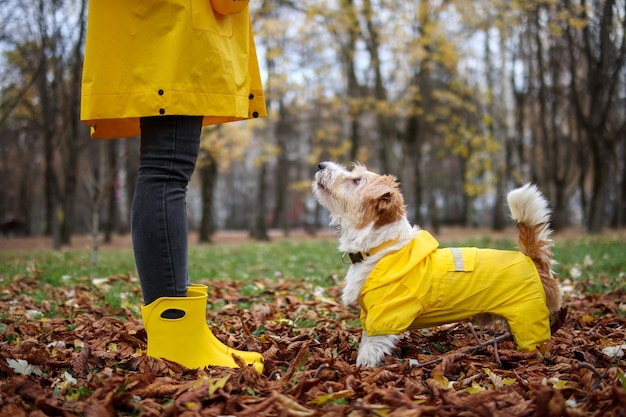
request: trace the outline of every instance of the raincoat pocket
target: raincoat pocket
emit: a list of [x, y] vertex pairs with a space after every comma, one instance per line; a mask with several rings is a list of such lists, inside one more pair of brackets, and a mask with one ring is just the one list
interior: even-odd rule
[[452, 275], [448, 275], [449, 273], [460, 272], [473, 272], [476, 266], [476, 262], [478, 250], [477, 248], [444, 248], [437, 250], [432, 258], [433, 265], [432, 286], [432, 291], [429, 298], [429, 306], [434, 307], [439, 307], [443, 305], [449, 290], [446, 286], [451, 284], [448, 281]]

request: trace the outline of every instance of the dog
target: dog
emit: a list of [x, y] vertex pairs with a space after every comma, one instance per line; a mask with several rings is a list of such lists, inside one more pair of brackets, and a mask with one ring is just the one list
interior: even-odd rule
[[374, 174], [361, 164], [355, 164], [351, 170], [333, 162], [320, 162], [312, 184], [313, 194], [321, 205], [329, 210], [332, 224], [339, 229], [339, 249], [350, 262], [342, 295], [343, 304], [349, 305], [358, 303], [361, 309], [360, 318], [363, 331], [356, 362], [357, 366], [374, 367], [380, 366], [386, 354], [390, 354], [405, 331], [469, 320], [477, 316], [505, 318], [518, 349], [528, 351], [536, 349], [551, 338], [550, 322], [560, 311], [562, 294], [559, 283], [552, 269], [552, 243], [548, 203], [535, 185], [527, 184], [508, 193], [507, 198], [511, 216], [518, 226], [518, 242], [521, 252], [471, 248], [441, 248], [431, 233], [410, 224], [407, 219], [404, 201], [395, 176]]

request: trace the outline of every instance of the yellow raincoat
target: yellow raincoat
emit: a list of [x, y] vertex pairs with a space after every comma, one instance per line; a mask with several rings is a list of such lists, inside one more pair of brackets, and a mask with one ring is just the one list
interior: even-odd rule
[[533, 350], [551, 338], [549, 312], [546, 305], [544, 290], [535, 266], [531, 259], [519, 252], [471, 248], [454, 248], [438, 249], [439, 243], [427, 231], [420, 231], [414, 240], [404, 248], [381, 259], [366, 280], [360, 296], [361, 323], [368, 336], [399, 334], [407, 330], [429, 327], [467, 319], [480, 313], [491, 313], [504, 317], [507, 321], [518, 348], [522, 350]]
[[114, 138], [140, 135], [139, 116], [186, 115], [204, 116], [203, 125], [267, 116], [248, 7], [239, 13], [225, 16], [213, 12], [210, 0], [90, 0], [82, 86], [81, 119], [92, 127], [92, 136], [96, 138]]

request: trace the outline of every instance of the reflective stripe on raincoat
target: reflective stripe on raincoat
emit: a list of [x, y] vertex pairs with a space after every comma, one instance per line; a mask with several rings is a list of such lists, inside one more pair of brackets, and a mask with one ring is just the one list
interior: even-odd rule
[[420, 231], [415, 239], [402, 249], [381, 259], [366, 280], [360, 296], [361, 323], [368, 336], [399, 334], [407, 330], [429, 327], [467, 319], [480, 313], [490, 313], [504, 317], [507, 321], [518, 348], [522, 350], [532, 350], [550, 339], [549, 312], [546, 305], [545, 293], [535, 266], [531, 259], [519, 252], [471, 248], [454, 248], [438, 249], [439, 243], [427, 231]]
[[92, 136], [98, 138], [126, 137], [139, 135], [139, 116], [186, 115], [204, 116], [203, 125], [267, 116], [248, 7], [238, 14], [225, 16], [214, 13], [208, 0], [92, 0], [89, 2], [88, 23], [82, 84], [81, 119], [92, 127]]

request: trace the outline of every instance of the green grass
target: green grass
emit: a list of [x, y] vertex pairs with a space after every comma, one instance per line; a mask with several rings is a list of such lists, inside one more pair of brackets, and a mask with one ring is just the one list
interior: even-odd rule
[[[189, 260], [189, 270], [190, 280], [194, 282], [218, 279], [228, 279], [240, 281], [252, 281], [259, 278], [278, 279], [302, 279], [322, 284], [338, 274], [344, 274], [346, 266], [341, 263], [340, 255], [336, 250], [336, 242], [315, 240], [293, 243], [281, 240], [276, 242], [260, 243], [249, 243], [233, 246], [198, 245], [190, 247]], [[136, 271], [132, 251], [128, 250], [106, 250], [99, 253], [97, 266], [91, 263], [91, 252], [87, 250], [69, 250], [59, 251], [47, 250], [25, 251], [26, 250], [0, 252], [0, 280], [6, 280], [17, 275], [31, 275], [38, 271], [42, 283], [59, 286], [74, 282], [78, 278], [84, 277], [95, 278], [124, 274], [136, 275]]]
[[288, 279], [304, 280], [321, 285], [335, 284], [336, 275], [343, 275], [348, 267], [341, 263], [341, 257], [336, 248], [336, 242], [315, 240], [309, 241], [292, 242], [281, 240], [276, 242], [256, 243], [248, 243], [236, 246], [213, 246], [203, 245], [190, 248], [189, 261], [189, 274], [192, 281], [200, 281], [216, 279], [229, 279], [241, 281], [253, 281], [259, 278], [266, 278], [271, 280]]
[[626, 288], [626, 240], [617, 238], [605, 236], [585, 237], [565, 240], [557, 243], [554, 252], [554, 256], [558, 263], [555, 268], [562, 281], [570, 279], [583, 294], [602, 293], [609, 291]]
[[[264, 291], [255, 284], [259, 281], [297, 280], [321, 287], [337, 286], [348, 268], [343, 263], [334, 240], [316, 240], [291, 242], [286, 239], [263, 243], [246, 243], [239, 245], [195, 245], [190, 247], [189, 262], [190, 279], [194, 282], [205, 282], [213, 280], [232, 280], [244, 283], [241, 290], [246, 296], [255, 296]], [[132, 250], [110, 250], [100, 251], [98, 265], [91, 265], [91, 251], [83, 250], [54, 251], [50, 250], [0, 252], [0, 287], [6, 286], [14, 276], [38, 276], [40, 284], [58, 287], [80, 285], [95, 285], [99, 278], [110, 278], [106, 283], [105, 303], [124, 305], [118, 294], [134, 291], [136, 297], [138, 286]], [[576, 289], [585, 293], [601, 293], [626, 287], [626, 242], [617, 238], [599, 236], [562, 239], [558, 239], [554, 251], [558, 264], [554, 267], [563, 282], [571, 280]], [[504, 239], [495, 239], [488, 236], [459, 242], [442, 242], [442, 246], [471, 246], [513, 249], [516, 242]], [[32, 295], [34, 299], [45, 298], [45, 291], [34, 287]]]
[[131, 250], [111, 251], [100, 251], [98, 265], [93, 265], [91, 259], [91, 251], [85, 250], [65, 250], [61, 251], [45, 250], [37, 250], [33, 251], [21, 250], [17, 251], [9, 250], [0, 253], [0, 280], [5, 280], [18, 275], [32, 276], [38, 271], [42, 283], [57, 286], [61, 286], [73, 282], [76, 278], [85, 277], [96, 278], [128, 273], [135, 274], [135, 267], [133, 254]]

